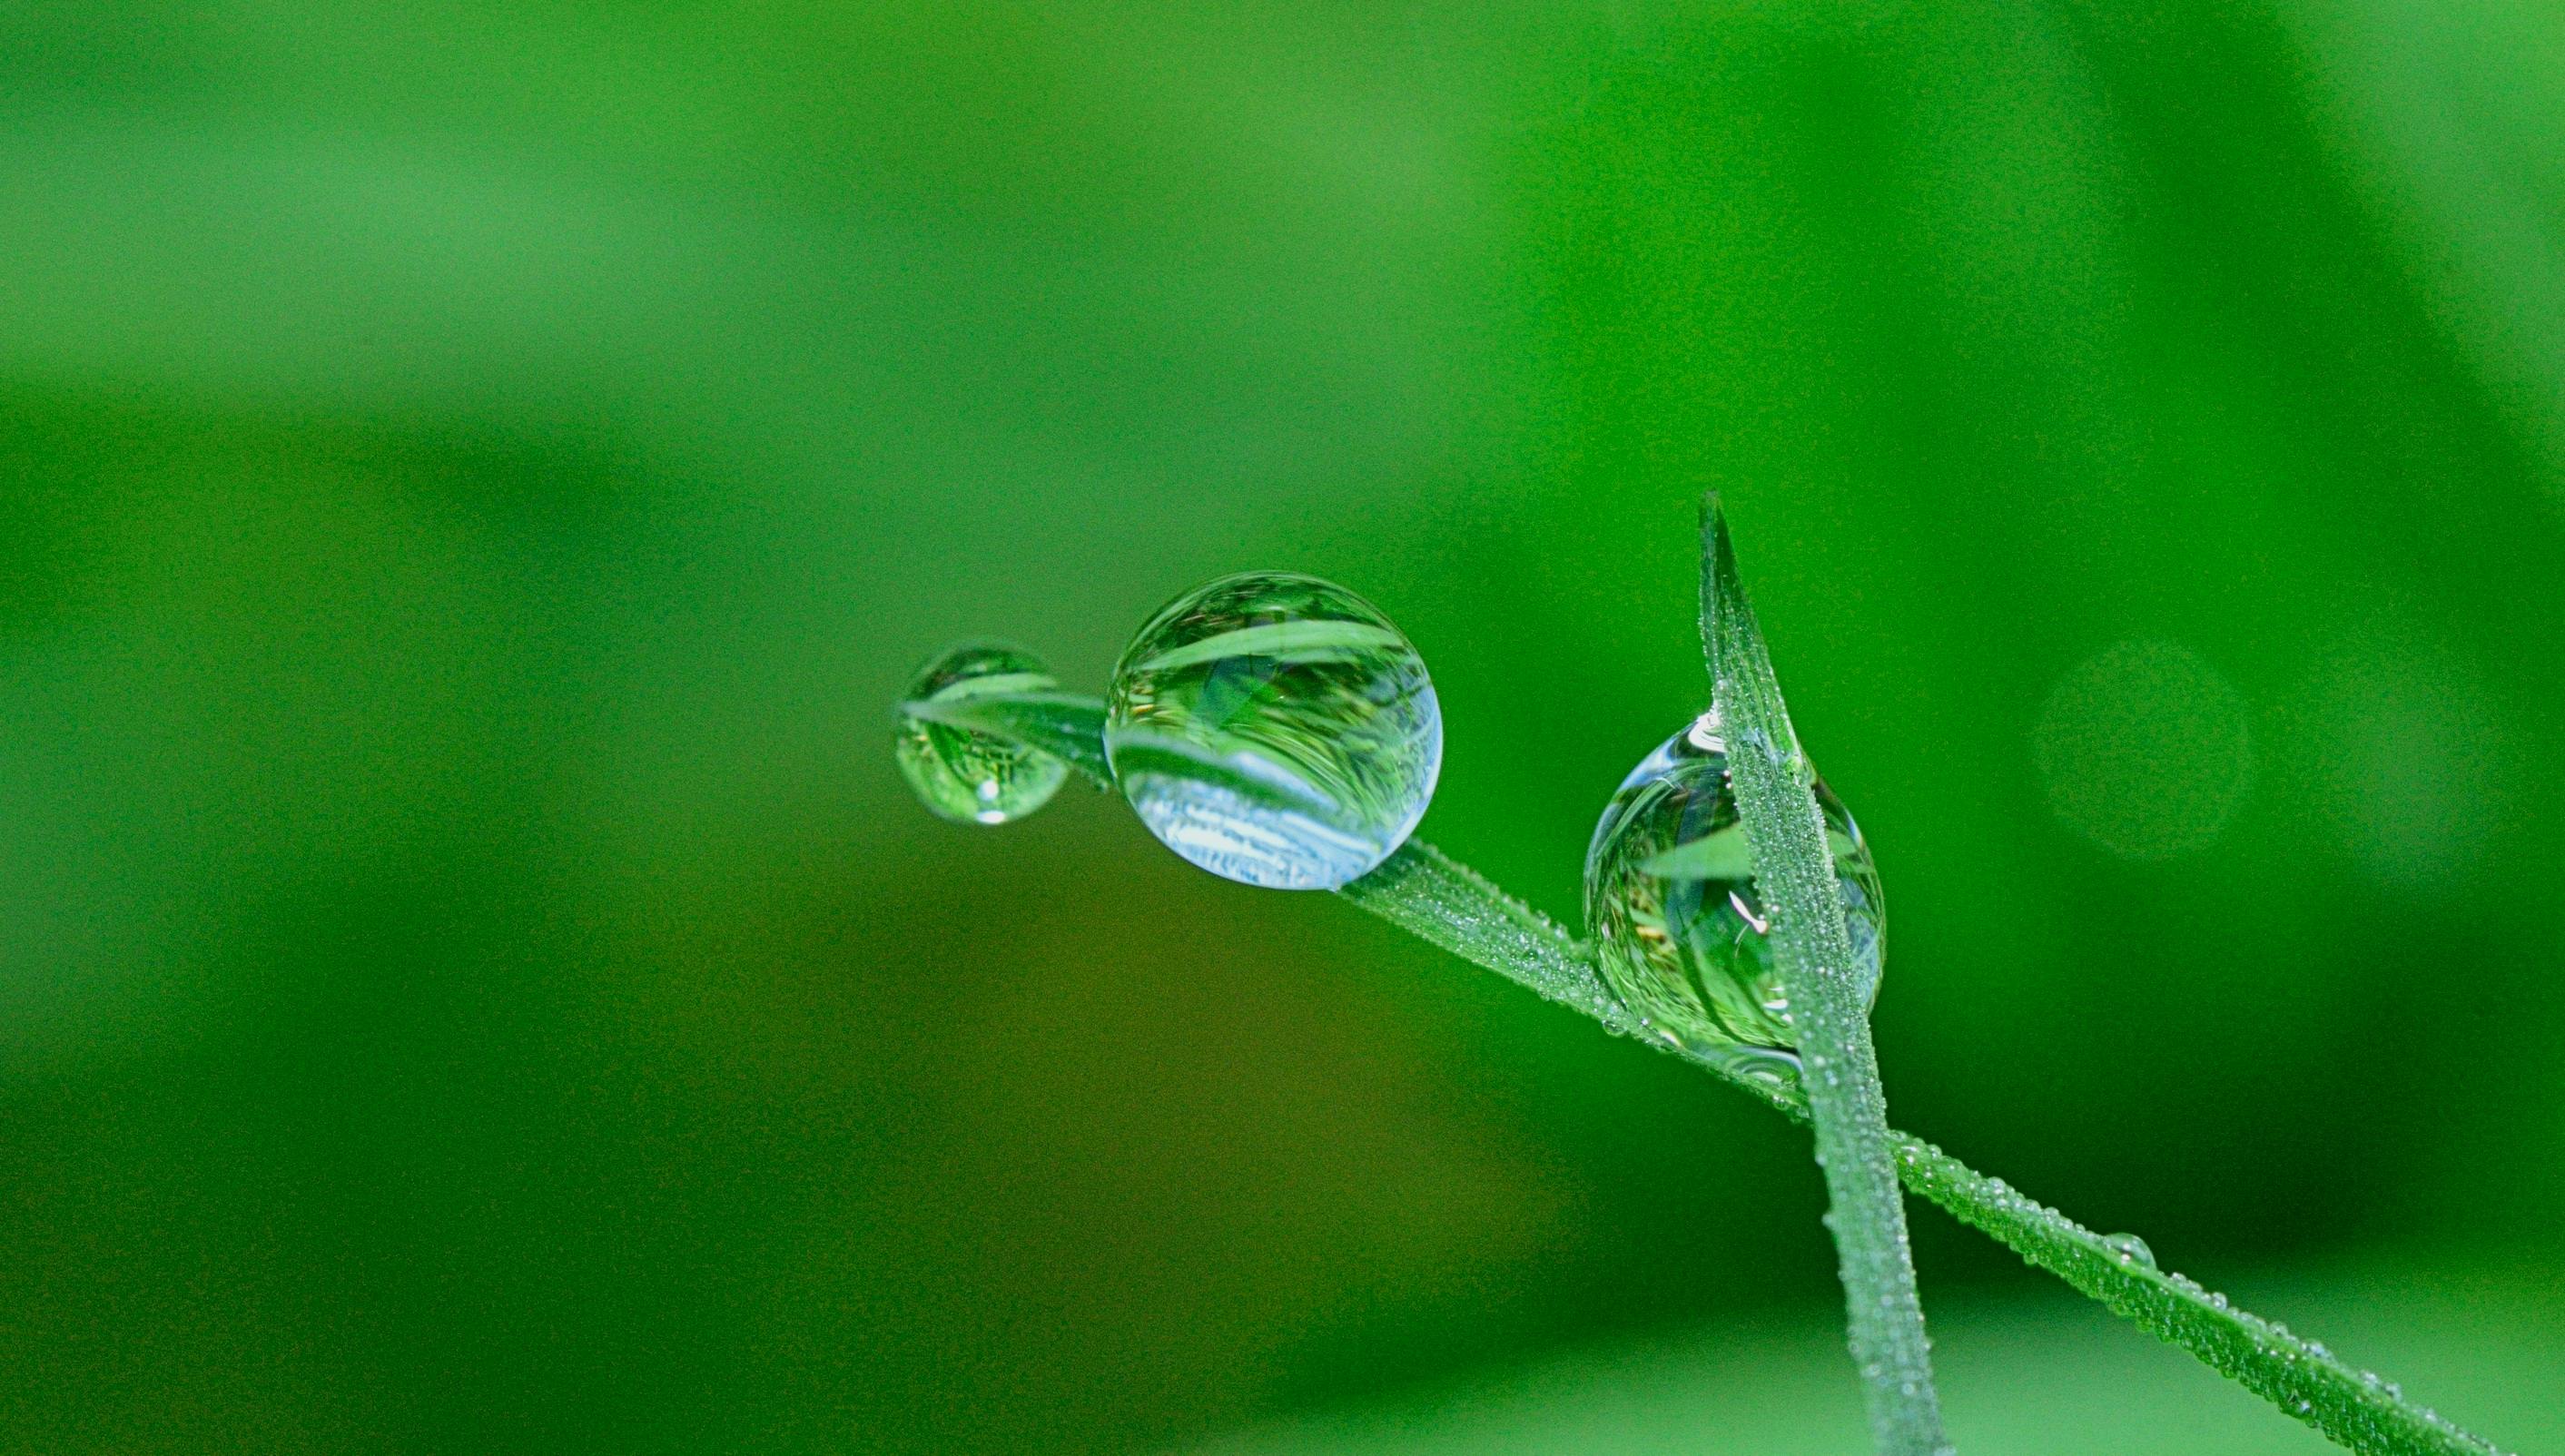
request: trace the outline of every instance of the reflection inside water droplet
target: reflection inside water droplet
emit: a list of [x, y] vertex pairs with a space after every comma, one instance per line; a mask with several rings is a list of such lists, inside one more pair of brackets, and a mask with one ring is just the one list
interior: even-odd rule
[[[1787, 999], [1768, 945], [1769, 922], [1751, 881], [1754, 867], [1729, 777], [1726, 744], [1715, 714], [1706, 714], [1652, 752], [1626, 777], [1598, 824], [1586, 861], [1584, 905], [1605, 980], [1629, 1011], [1678, 1045], [1757, 1079], [1794, 1084], [1798, 1071]], [[1879, 880], [1867, 843], [1839, 799], [1820, 781], [1815, 788], [1866, 1001], [1876, 996], [1884, 948], [1884, 910]]]
[[[931, 721], [914, 711], [903, 711], [894, 729], [894, 757], [905, 781], [930, 811], [953, 822], [995, 825], [1026, 816], [1049, 802], [1066, 776], [1068, 766], [1060, 759], [996, 735]], [[1038, 659], [1018, 647], [977, 641], [952, 648], [922, 666], [906, 695], [905, 704], [953, 706], [996, 694], [1051, 691], [1056, 686]]]
[[1105, 747], [1118, 785], [1151, 832], [1188, 861], [1223, 877], [1270, 889], [1333, 889], [1376, 867], [1410, 835], [1427, 807], [1439, 772], [1443, 739], [1438, 702], [1420, 655], [1375, 607], [1341, 586], [1296, 573], [1256, 572], [1222, 578], [1181, 596], [1150, 619], [1124, 651], [1108, 696]]
[[2118, 1262], [2124, 1266], [2134, 1266], [2152, 1269], [2157, 1267], [2151, 1250], [2144, 1240], [2131, 1233], [2115, 1233], [2104, 1237], [2103, 1242], [2113, 1253]]

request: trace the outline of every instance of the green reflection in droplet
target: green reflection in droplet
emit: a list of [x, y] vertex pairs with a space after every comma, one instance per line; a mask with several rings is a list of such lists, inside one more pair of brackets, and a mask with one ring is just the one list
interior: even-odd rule
[[1266, 888], [1330, 890], [1377, 866], [1411, 834], [1429, 802], [1439, 771], [1442, 742], [1439, 705], [1420, 655], [1378, 609], [1341, 586], [1297, 573], [1252, 572], [1221, 578], [1180, 596], [1146, 623], [1123, 654], [1109, 693], [1105, 744], [1117, 784], [1152, 833], [1184, 859], [1226, 878]]
[[[1586, 914], [1606, 982], [1629, 1010], [1669, 1043], [1730, 1062], [1749, 1074], [1786, 1081], [1797, 1074], [1788, 1001], [1767, 940], [1768, 921], [1752, 883], [1753, 861], [1729, 778], [1727, 750], [1716, 716], [1707, 714], [1651, 753], [1629, 774], [1604, 812], [1589, 848], [1585, 876]], [[1884, 910], [1880, 883], [1867, 843], [1840, 801], [1820, 780], [1815, 787], [1866, 1000], [1876, 995], [1884, 950]]]
[[922, 667], [910, 689], [894, 733], [894, 754], [903, 777], [930, 811], [953, 822], [993, 825], [1024, 817], [1048, 803], [1065, 778], [1067, 767], [1060, 759], [995, 735], [932, 721], [915, 710], [921, 705], [954, 705], [987, 695], [1044, 692], [1056, 686], [1038, 659], [1020, 649], [998, 643], [974, 642], [951, 648]]

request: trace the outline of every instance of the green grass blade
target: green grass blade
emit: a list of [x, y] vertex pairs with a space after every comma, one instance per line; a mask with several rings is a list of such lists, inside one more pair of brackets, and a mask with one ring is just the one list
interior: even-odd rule
[[2503, 1456], [2501, 1449], [2405, 1396], [2395, 1383], [2338, 1359], [2326, 1347], [2244, 1311], [2190, 1279], [2129, 1255], [2090, 1229], [1907, 1134], [1892, 1134], [1906, 1185], [2139, 1326], [2180, 1347], [2344, 1447], [2372, 1456]]
[[[2181, 1276], [2122, 1258], [2101, 1236], [1913, 1137], [1890, 1130], [1898, 1176], [1906, 1186], [2125, 1318], [2198, 1357], [2337, 1443], [2364, 1456], [2507, 1456], [2502, 1450], [2407, 1398], [2394, 1383], [2340, 1361], [2322, 1347], [2235, 1307]], [[1661, 1051], [1684, 1055], [1641, 1030], [1603, 986], [1589, 947], [1546, 917], [1430, 845], [1413, 838], [1381, 866], [1337, 892], [1343, 899], [1413, 935]], [[936, 705], [903, 705], [941, 722], [1003, 735], [1059, 755], [1099, 783], [1110, 783], [1102, 742], [1103, 705], [1100, 699], [1045, 693], [973, 702], [965, 713], [945, 713]], [[1710, 1058], [1686, 1058], [1796, 1122], [1807, 1123], [1807, 1108], [1788, 1093]]]
[[1637, 1023], [1602, 984], [1588, 949], [1548, 918], [1504, 894], [1481, 876], [1424, 842], [1411, 839], [1377, 868], [1338, 891], [1343, 898], [1431, 943], [1499, 972], [1548, 999], [1567, 1005], [1621, 1035], [1639, 1035]]
[[1866, 1004], [1811, 772], [1793, 731], [1763, 641], [1737, 569], [1725, 521], [1714, 496], [1704, 507], [1702, 629], [1716, 707], [1729, 747], [1729, 775], [1751, 856], [1755, 887], [1769, 918], [1774, 964], [1789, 999], [1819, 1163], [1824, 1172], [1846, 1301], [1848, 1341], [1862, 1383], [1876, 1447], [1888, 1456], [1932, 1456], [1952, 1450], [1944, 1430]]
[[[2131, 1258], [2094, 1232], [1913, 1136], [1889, 1130], [1898, 1177], [1907, 1187], [2142, 1328], [2183, 1349], [2344, 1447], [2371, 1456], [2505, 1456], [2501, 1449], [2404, 1396], [2395, 1383], [2341, 1361], [2323, 1347], [2242, 1310], [2185, 1277]], [[1338, 892], [1344, 899], [1414, 935], [1663, 1052], [1683, 1054], [1644, 1033], [1603, 986], [1589, 947], [1545, 917], [1431, 845], [1413, 839], [1381, 867]], [[1797, 1122], [1807, 1123], [1806, 1107], [1759, 1079], [1741, 1076], [1711, 1059], [1688, 1058]]]

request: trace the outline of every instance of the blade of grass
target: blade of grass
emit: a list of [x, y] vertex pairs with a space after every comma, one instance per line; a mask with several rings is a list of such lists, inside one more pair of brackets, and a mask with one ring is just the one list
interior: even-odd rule
[[2125, 1318], [2195, 1356], [2350, 1450], [2377, 1456], [2504, 1456], [2500, 1448], [2405, 1396], [2398, 1384], [2339, 1359], [2325, 1346], [2242, 1310], [2183, 1275], [2160, 1270], [2152, 1262], [1909, 1135], [1892, 1132], [1902, 1178], [1909, 1187]]
[[1770, 921], [1768, 936], [1804, 1068], [1801, 1078], [1831, 1206], [1826, 1223], [1835, 1241], [1846, 1299], [1848, 1340], [1862, 1383], [1876, 1447], [1888, 1456], [1937, 1456], [1952, 1449], [1944, 1432], [1866, 1004], [1810, 768], [1797, 740], [1736, 563], [1716, 496], [1703, 509], [1702, 632], [1716, 711], [1728, 743], [1729, 776], [1754, 865], [1753, 882]]
[[[2324, 1347], [2241, 1310], [2186, 1278], [2135, 1259], [2100, 1235], [1910, 1135], [1891, 1131], [1899, 1179], [1909, 1188], [2129, 1321], [2184, 1350], [2346, 1448], [2370, 1456], [2509, 1456], [2501, 1449], [2405, 1396], [2395, 1383], [2342, 1361]], [[1602, 982], [1589, 947], [1545, 916], [1422, 840], [1411, 839], [1378, 868], [1335, 893], [1356, 906], [1475, 965], [1491, 970], [1663, 1054], [1686, 1055], [1640, 1029]], [[975, 702], [960, 726], [991, 731], [1057, 754], [1100, 786], [1111, 786], [1101, 739], [1104, 704], [1093, 697], [1047, 693]], [[1684, 1058], [1804, 1126], [1809, 1112], [1801, 1099], [1708, 1058]]]
[[[2501, 1449], [2404, 1396], [2395, 1383], [2344, 1362], [2323, 1346], [2244, 1311], [2180, 1274], [2160, 1270], [2097, 1233], [1911, 1135], [1890, 1130], [1897, 1175], [1907, 1187], [2133, 1323], [2195, 1356], [2350, 1450], [2370, 1456], [2506, 1456]], [[1608, 1030], [1670, 1055], [1686, 1054], [1643, 1031], [1603, 984], [1589, 947], [1550, 920], [1429, 844], [1412, 839], [1380, 867], [1337, 893], [1357, 906], [1460, 957], [1595, 1019]], [[1760, 1079], [1744, 1077], [1712, 1058], [1686, 1058], [1803, 1126], [1809, 1120], [1805, 1103]]]

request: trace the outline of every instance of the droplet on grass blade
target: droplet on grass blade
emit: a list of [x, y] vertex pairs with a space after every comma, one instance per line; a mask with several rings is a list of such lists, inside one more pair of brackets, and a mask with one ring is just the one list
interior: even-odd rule
[[930, 812], [954, 822], [993, 825], [1024, 817], [1048, 803], [1065, 778], [1068, 767], [1062, 760], [998, 735], [928, 720], [917, 709], [928, 706], [952, 706], [990, 695], [1050, 691], [1056, 686], [1039, 660], [1021, 649], [997, 643], [975, 642], [952, 647], [923, 666], [912, 684], [894, 729], [894, 756], [905, 780]]
[[1404, 843], [1424, 813], [1439, 773], [1443, 736], [1438, 702], [1420, 655], [1377, 608], [1340, 586], [1297, 573], [1251, 572], [1221, 578], [1180, 596], [1151, 618], [1123, 653], [1108, 694], [1105, 747], [1116, 782], [1150, 831], [1186, 860], [1225, 878], [1265, 888], [1332, 890], [1370, 871]]
[[[1730, 1063], [1737, 1071], [1774, 1081], [1795, 1081], [1799, 1072], [1788, 1002], [1768, 941], [1769, 921], [1751, 880], [1755, 866], [1730, 781], [1727, 744], [1716, 713], [1708, 713], [1656, 749], [1627, 776], [1600, 819], [1585, 862], [1585, 908], [1604, 980], [1631, 1013], [1671, 1044]], [[1820, 780], [1815, 787], [1866, 1002], [1876, 996], [1884, 950], [1884, 907], [1879, 879], [1867, 844], [1843, 805]]]

